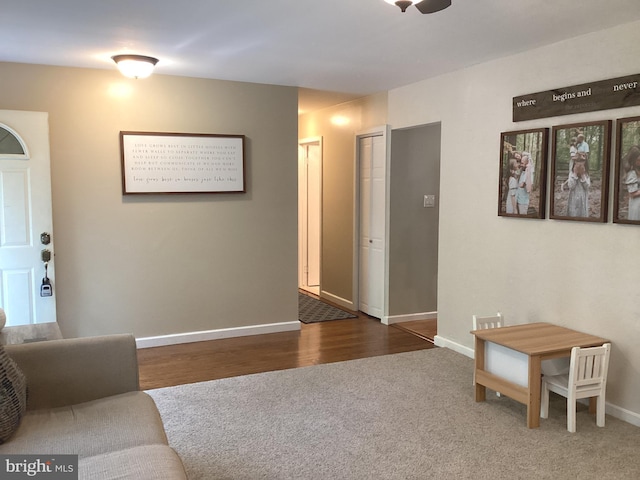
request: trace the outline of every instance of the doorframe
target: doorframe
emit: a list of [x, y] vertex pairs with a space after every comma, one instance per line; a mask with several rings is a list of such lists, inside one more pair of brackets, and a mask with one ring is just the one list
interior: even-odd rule
[[383, 313], [381, 323], [389, 325], [389, 233], [390, 211], [390, 158], [391, 126], [386, 124], [379, 126], [373, 127], [357, 132], [354, 138], [355, 144], [354, 179], [354, 190], [353, 204], [354, 208], [353, 239], [353, 270], [352, 287], [354, 308], [358, 311], [360, 305], [359, 294], [360, 248], [359, 249], [360, 229], [360, 139], [372, 136], [382, 136], [385, 147], [385, 211], [384, 215], [385, 235], [384, 260], [383, 303], [382, 307]]
[[[309, 137], [298, 140], [298, 148], [313, 144], [317, 144], [319, 148], [319, 213], [319, 237], [318, 241], [319, 245], [319, 273], [319, 295], [322, 291], [322, 255], [323, 205], [323, 139], [321, 135], [314, 137]], [[309, 230], [304, 230], [301, 225], [303, 219], [306, 219], [308, 210], [303, 213], [300, 208], [302, 199], [298, 198], [298, 218], [299, 222], [298, 229], [298, 285], [303, 288], [304, 271], [304, 255], [307, 250], [306, 234]], [[307, 181], [307, 169], [300, 169], [300, 154], [298, 157], [298, 191], [300, 194], [301, 185], [303, 185], [306, 193]], [[304, 204], [306, 208], [308, 205], [305, 198]]]

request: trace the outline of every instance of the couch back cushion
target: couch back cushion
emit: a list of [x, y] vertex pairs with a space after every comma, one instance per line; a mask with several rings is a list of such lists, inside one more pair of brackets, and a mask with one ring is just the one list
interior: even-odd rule
[[129, 334], [120, 334], [92, 337], [63, 339], [12, 345], [6, 345], [6, 352], [18, 365], [27, 377], [29, 389], [27, 409], [32, 410], [65, 406], [85, 402], [140, 389], [135, 338]]
[[25, 413], [27, 400], [27, 384], [25, 376], [12, 359], [7, 354], [3, 346], [0, 345], [0, 444], [6, 442], [14, 433], [19, 427], [21, 420]]

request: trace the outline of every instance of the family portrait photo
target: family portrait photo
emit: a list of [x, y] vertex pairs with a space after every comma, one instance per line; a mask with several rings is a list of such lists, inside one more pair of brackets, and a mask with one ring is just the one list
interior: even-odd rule
[[498, 208], [498, 215], [542, 219], [545, 214], [546, 158], [548, 134], [548, 128], [507, 132], [501, 133], [501, 143]]
[[616, 151], [616, 169], [614, 216], [614, 223], [640, 224], [640, 117], [618, 119], [617, 124]]
[[607, 217], [608, 179], [610, 147], [610, 135], [611, 121], [605, 121], [568, 125], [554, 126], [552, 132], [553, 141], [552, 152], [552, 170], [550, 218], [581, 221], [605, 222]]

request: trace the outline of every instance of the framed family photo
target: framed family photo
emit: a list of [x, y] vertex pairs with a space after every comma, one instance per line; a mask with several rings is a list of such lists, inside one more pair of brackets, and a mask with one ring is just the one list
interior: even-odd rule
[[640, 225], [640, 117], [630, 117], [617, 120], [616, 150], [615, 161], [614, 204], [614, 222]]
[[548, 128], [535, 129], [506, 132], [501, 133], [500, 167], [498, 195], [498, 216], [542, 219], [545, 215], [545, 199]]
[[550, 210], [550, 218], [568, 220], [594, 222], [606, 222], [609, 178], [610, 136], [611, 120], [555, 126], [552, 129], [551, 195]]

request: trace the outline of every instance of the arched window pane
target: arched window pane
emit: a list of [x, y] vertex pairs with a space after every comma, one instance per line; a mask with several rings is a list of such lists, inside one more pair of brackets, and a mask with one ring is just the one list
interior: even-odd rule
[[18, 139], [10, 132], [4, 128], [0, 127], [0, 155], [4, 154], [21, 155], [25, 154], [24, 150]]

